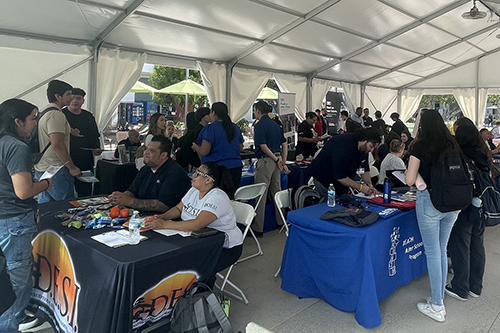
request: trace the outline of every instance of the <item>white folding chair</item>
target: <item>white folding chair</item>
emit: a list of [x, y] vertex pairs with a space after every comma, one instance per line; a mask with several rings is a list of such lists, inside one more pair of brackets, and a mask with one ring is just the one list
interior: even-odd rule
[[[244, 203], [233, 201], [232, 200], [231, 204], [236, 217], [236, 222], [245, 226], [243, 234], [243, 238], [245, 238], [247, 233], [252, 230], [250, 227], [252, 222], [255, 215], [254, 209], [251, 205]], [[216, 276], [224, 280], [223, 281], [220, 290], [233, 297], [242, 301], [246, 304], [249, 303], [247, 298], [241, 289], [229, 280], [229, 277], [233, 268], [239, 261], [237, 261], [232, 265], [230, 266], [225, 276], [218, 272]], [[232, 293], [225, 291], [226, 284], [229, 285], [238, 292], [241, 296], [236, 295]]]
[[[254, 210], [255, 212], [259, 204], [263, 198], [262, 197], [266, 189], [267, 185], [264, 183], [258, 183], [254, 184], [243, 186], [238, 189], [235, 194], [235, 201], [246, 202], [250, 200], [255, 200], [255, 205]], [[237, 261], [240, 262], [250, 259], [259, 255], [264, 255], [260, 244], [252, 229], [249, 226], [249, 231], [254, 239], [258, 248], [258, 252], [240, 259]]]
[[[286, 237], [288, 237], [289, 231], [289, 229], [286, 217], [284, 216], [283, 209], [287, 209], [287, 208], [291, 210], [291, 190], [288, 189], [277, 192], [274, 197], [274, 202], [284, 223], [282, 229], [281, 227], [280, 234], [284, 228]], [[280, 266], [275, 274], [275, 277], [277, 277], [280, 271], [281, 267]]]

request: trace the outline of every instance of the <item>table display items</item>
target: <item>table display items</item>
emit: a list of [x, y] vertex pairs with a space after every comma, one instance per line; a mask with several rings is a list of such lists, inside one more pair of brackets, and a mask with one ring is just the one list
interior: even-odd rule
[[142, 220], [139, 216], [139, 212], [138, 211], [134, 211], [132, 216], [129, 221], [129, 228], [128, 243], [131, 245], [135, 245], [139, 243], [140, 241], [140, 229], [142, 224]]
[[332, 183], [331, 185], [330, 183], [328, 190], [328, 203], [327, 201], [328, 207], [335, 207], [335, 198], [336, 194], [335, 192], [335, 188]]

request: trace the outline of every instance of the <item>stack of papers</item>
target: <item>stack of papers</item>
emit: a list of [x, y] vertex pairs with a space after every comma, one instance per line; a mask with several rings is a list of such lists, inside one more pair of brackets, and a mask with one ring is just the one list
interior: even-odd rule
[[[125, 245], [129, 245], [129, 236], [128, 238], [129, 232], [126, 230], [120, 230], [116, 231], [107, 232], [102, 234], [92, 236], [91, 238], [97, 241], [110, 247], [116, 248]], [[140, 241], [147, 239], [147, 237], [140, 235]]]
[[82, 171], [81, 175], [77, 176], [76, 178], [81, 181], [87, 183], [92, 183], [99, 182], [99, 179], [96, 178], [93, 173], [89, 170], [90, 171]]
[[186, 232], [170, 229], [156, 229], [158, 230], [153, 230], [156, 232], [166, 236], [180, 235], [183, 237], [187, 237], [191, 235], [191, 232]]

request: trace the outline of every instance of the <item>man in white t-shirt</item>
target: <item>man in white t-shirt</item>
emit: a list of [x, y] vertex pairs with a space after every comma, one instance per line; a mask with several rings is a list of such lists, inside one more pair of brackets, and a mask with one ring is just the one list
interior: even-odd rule
[[72, 95], [72, 86], [65, 82], [57, 80], [53, 80], [48, 83], [47, 92], [49, 104], [41, 110], [42, 117], [38, 120], [38, 135], [40, 151], [43, 151], [48, 144], [49, 146], [38, 163], [35, 166], [35, 175], [38, 180], [42, 175], [51, 165], [56, 166], [66, 165], [52, 178], [53, 186], [49, 191], [39, 193], [38, 202], [41, 203], [71, 199], [75, 197], [74, 190], [74, 176], [81, 174], [80, 170], [73, 162], [69, 154], [71, 128], [62, 110], [62, 108], [70, 103]]

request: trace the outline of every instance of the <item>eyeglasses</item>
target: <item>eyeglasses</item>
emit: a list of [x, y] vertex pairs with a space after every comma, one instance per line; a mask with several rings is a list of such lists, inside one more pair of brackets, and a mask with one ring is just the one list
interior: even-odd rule
[[193, 172], [192, 177], [194, 178], [198, 178], [196, 177], [201, 176], [205, 178], [211, 178], [211, 176], [198, 170], [197, 168], [196, 171]]

